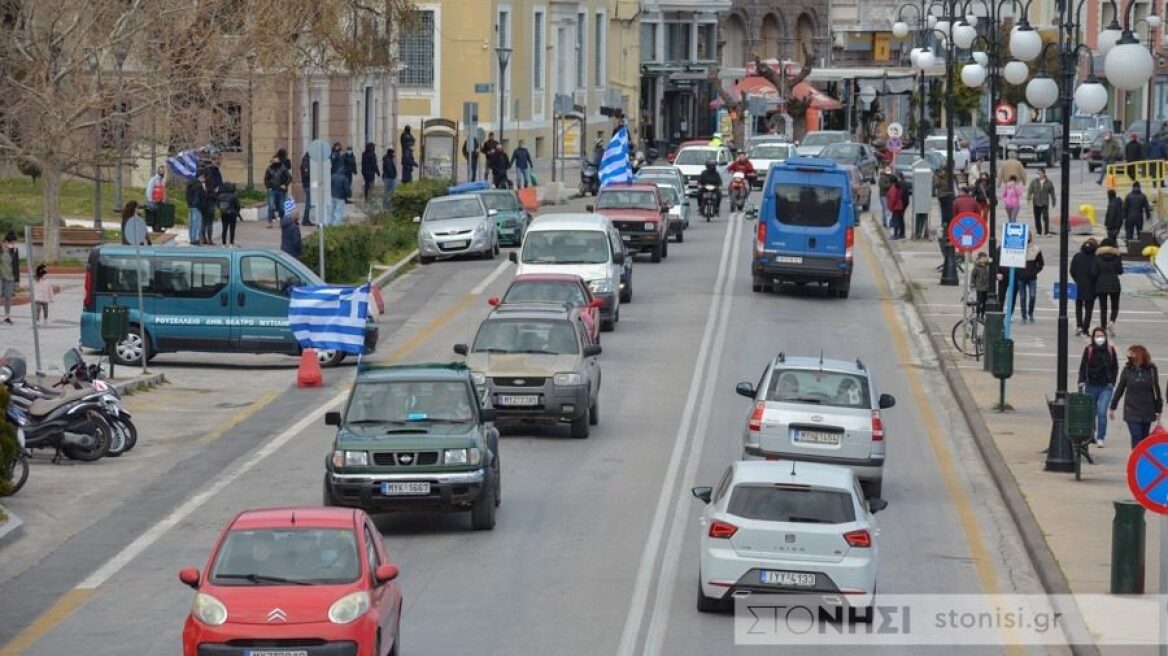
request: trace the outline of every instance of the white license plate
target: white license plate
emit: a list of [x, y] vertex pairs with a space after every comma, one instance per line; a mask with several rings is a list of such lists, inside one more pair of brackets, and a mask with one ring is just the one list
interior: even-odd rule
[[449, 248], [464, 248], [468, 245], [468, 241], [462, 240], [464, 241], [452, 241], [444, 242], [443, 245]]
[[816, 580], [815, 574], [809, 573], [805, 573], [763, 570], [760, 574], [760, 580], [762, 584], [774, 585], [792, 587], [810, 588], [815, 586]]
[[524, 406], [531, 407], [539, 404], [539, 396], [535, 395], [498, 395], [498, 405], [509, 406]]
[[249, 650], [244, 652], [245, 656], [307, 656], [308, 652], [304, 650]]
[[1021, 160], [1026, 160], [1035, 159], [1036, 155], [1033, 153], [1019, 153], [1018, 157]]
[[828, 445], [839, 445], [841, 440], [841, 433], [812, 430], [796, 429], [794, 432], [794, 442]]
[[800, 256], [776, 256], [774, 262], [781, 263], [800, 264], [803, 262], [803, 258]]
[[429, 495], [431, 486], [429, 482], [383, 482], [381, 485], [381, 494], [387, 496], [420, 495]]

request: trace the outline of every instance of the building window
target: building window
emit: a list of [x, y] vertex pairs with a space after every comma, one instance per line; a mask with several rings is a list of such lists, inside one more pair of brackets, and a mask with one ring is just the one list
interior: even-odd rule
[[418, 10], [417, 20], [412, 28], [401, 35], [399, 49], [401, 60], [405, 67], [399, 75], [399, 83], [401, 87], [420, 89], [434, 89], [435, 29], [435, 16], [433, 10]]
[[364, 94], [364, 133], [365, 143], [371, 143], [373, 140], [372, 136], [374, 129], [374, 95], [372, 86], [366, 86]]
[[579, 13], [577, 18], [576, 33], [576, 88], [581, 89], [586, 88], [587, 84], [586, 79], [586, 22], [587, 14], [583, 13]]
[[665, 38], [664, 42], [665, 52], [665, 62], [681, 62], [690, 60], [690, 47], [691, 23], [670, 22], [665, 24]]
[[242, 152], [242, 117], [243, 111], [240, 103], [232, 102], [226, 102], [219, 106], [217, 131], [218, 135], [216, 142], [219, 149], [225, 152]]
[[318, 139], [320, 135], [320, 101], [313, 101], [311, 105], [310, 129], [311, 137], [314, 140]]
[[657, 61], [657, 33], [658, 23], [642, 22], [640, 26], [640, 62], [653, 62]]
[[498, 15], [497, 32], [499, 47], [509, 47], [509, 35], [508, 31], [509, 19], [509, 12], [505, 10], [501, 10]]
[[697, 50], [696, 59], [700, 61], [712, 61], [716, 59], [716, 43], [715, 36], [716, 28], [715, 24], [699, 24], [697, 27]]
[[604, 57], [605, 45], [605, 15], [600, 12], [595, 13], [594, 30], [594, 51], [593, 53], [594, 83], [596, 87], [603, 87], [605, 84]]
[[533, 30], [533, 49], [532, 58], [533, 66], [532, 70], [533, 76], [533, 87], [536, 89], [543, 89], [543, 58], [544, 38], [543, 28], [544, 16], [543, 12], [538, 11], [534, 13]]

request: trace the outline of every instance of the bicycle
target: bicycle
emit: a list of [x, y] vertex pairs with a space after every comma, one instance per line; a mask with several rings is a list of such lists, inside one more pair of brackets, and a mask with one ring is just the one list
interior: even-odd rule
[[953, 327], [951, 334], [952, 343], [957, 350], [965, 355], [980, 358], [984, 353], [985, 348], [984, 337], [984, 319], [978, 316], [976, 310], [977, 303], [975, 294], [971, 292], [964, 298], [963, 309], [963, 317]]

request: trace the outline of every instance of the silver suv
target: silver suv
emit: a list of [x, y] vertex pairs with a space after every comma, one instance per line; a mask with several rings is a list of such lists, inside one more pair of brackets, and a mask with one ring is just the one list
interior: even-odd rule
[[588, 438], [591, 426], [599, 423], [599, 394], [601, 374], [597, 358], [602, 348], [592, 340], [578, 308], [554, 303], [516, 303], [499, 306], [481, 323], [472, 345], [456, 344], [454, 352], [466, 356], [472, 379], [483, 401], [496, 410], [496, 425], [548, 425], [569, 424], [572, 437]]
[[866, 495], [871, 498], [880, 498], [885, 454], [884, 429], [880, 411], [895, 406], [894, 396], [878, 393], [872, 375], [860, 360], [851, 361], [806, 357], [788, 357], [782, 353], [768, 363], [757, 386], [749, 382], [738, 383], [735, 392], [754, 401], [744, 433], [744, 460], [792, 460], [842, 465], [852, 468], [861, 480]]

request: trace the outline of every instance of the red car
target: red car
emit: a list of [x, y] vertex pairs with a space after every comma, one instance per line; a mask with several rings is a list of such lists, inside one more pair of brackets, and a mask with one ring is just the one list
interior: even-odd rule
[[238, 514], [221, 533], [202, 574], [195, 567], [181, 570], [178, 578], [197, 592], [183, 631], [183, 656], [311, 656], [317, 654], [357, 656], [384, 656], [397, 653], [402, 598], [397, 567], [391, 562], [378, 531], [367, 514], [358, 509], [305, 507], [250, 510]]
[[603, 306], [603, 301], [593, 296], [586, 283], [579, 276], [572, 274], [556, 274], [534, 273], [515, 276], [502, 298], [495, 296], [489, 298], [488, 303], [493, 306], [509, 303], [525, 303], [536, 302], [567, 303], [579, 309], [582, 319], [594, 342], [600, 344], [600, 310]]
[[586, 211], [599, 213], [609, 218], [619, 232], [627, 250], [632, 254], [647, 252], [651, 254], [651, 262], [658, 263], [668, 256], [668, 236], [673, 232], [669, 226], [671, 221], [668, 207], [655, 184], [617, 183], [600, 188], [593, 205], [586, 206]]

